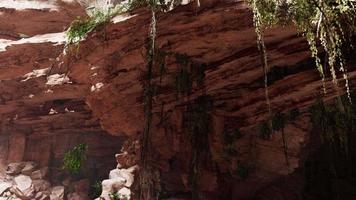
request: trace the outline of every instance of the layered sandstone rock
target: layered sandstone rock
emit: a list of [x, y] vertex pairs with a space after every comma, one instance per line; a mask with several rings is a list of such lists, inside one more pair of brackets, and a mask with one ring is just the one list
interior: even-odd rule
[[[303, 180], [294, 173], [301, 164], [311, 128], [308, 109], [320, 94], [322, 85], [305, 40], [298, 35], [293, 27], [276, 28], [266, 31], [266, 41], [269, 63], [271, 67], [269, 92], [273, 111], [287, 113], [296, 108], [301, 113], [286, 124], [285, 132], [288, 145], [288, 165], [285, 156], [281, 132], [276, 132], [266, 139], [261, 138], [259, 124], [268, 117], [263, 82], [264, 76], [256, 43], [256, 38], [252, 24], [252, 13], [243, 1], [209, 1], [198, 9], [193, 5], [181, 6], [170, 12], [158, 14], [157, 49], [161, 52], [171, 54], [165, 58], [166, 67], [162, 76], [156, 71], [153, 77], [159, 88], [154, 99], [154, 114], [152, 130], [154, 163], [160, 174], [162, 198], [190, 198], [191, 160], [197, 146], [192, 145], [187, 129], [187, 118], [194, 103], [204, 99], [209, 101], [204, 113], [209, 117], [209, 129], [200, 138], [208, 148], [205, 152], [207, 156], [199, 167], [198, 187], [203, 199], [269, 199], [278, 193], [281, 197], [291, 195], [298, 200], [298, 192], [292, 189], [300, 190]], [[123, 139], [127, 140], [117, 158], [120, 168], [128, 168], [139, 163], [140, 148], [139, 139], [144, 123], [142, 82], [145, 69], [144, 49], [150, 21], [150, 12], [146, 10], [137, 10], [116, 23], [108, 25], [104, 30], [96, 30], [81, 43], [79, 54], [63, 57], [63, 46], [54, 46], [48, 43], [15, 45], [0, 53], [0, 93], [2, 128], [0, 136], [0, 163], [24, 160], [35, 160], [42, 166], [60, 166], [58, 162], [65, 151], [79, 142], [85, 141], [89, 146], [88, 173], [93, 174], [96, 168], [105, 175], [114, 165], [113, 153], [119, 152]], [[31, 36], [53, 32], [61, 32], [76, 15], [80, 15], [85, 12], [73, 4], [61, 7], [68, 12], [16, 11], [4, 8], [0, 23], [16, 34], [3, 34], [3, 39], [14, 39], [21, 33]], [[193, 84], [190, 94], [177, 97], [177, 75], [182, 66], [177, 56], [196, 67], [204, 66], [203, 76], [204, 84]], [[46, 21], [38, 24], [30, 16], [27, 23], [34, 24], [30, 29], [22, 22], [12, 28], [7, 18], [27, 15], [51, 19], [53, 15], [64, 21], [56, 22]], [[335, 97], [336, 93], [328, 78], [326, 100]], [[352, 84], [356, 75], [352, 67], [356, 60], [350, 60], [349, 76]], [[233, 136], [234, 140], [226, 142], [225, 135]], [[54, 77], [57, 84], [45, 84]], [[41, 77], [40, 70], [51, 68]], [[137, 195], [134, 187], [132, 196]], [[272, 193], [266, 187], [278, 192]], [[37, 72], [29, 76], [24, 76], [32, 72]]]
[[[87, 143], [89, 148], [85, 168], [83, 173], [93, 181], [104, 178], [109, 171], [115, 164], [114, 155], [121, 147], [123, 141], [122, 137], [109, 136], [106, 131], [101, 128], [99, 120], [93, 116], [85, 101], [85, 95], [90, 89], [85, 85], [75, 83], [64, 75], [68, 70], [64, 67], [57, 69], [53, 68], [55, 59], [63, 52], [64, 33], [63, 32], [75, 17], [85, 15], [85, 9], [78, 4], [72, 2], [54, 1], [43, 2], [21, 0], [14, 3], [2, 1], [0, 3], [0, 78], [1, 82], [0, 89], [0, 117], [1, 121], [0, 138], [0, 174], [4, 173], [8, 163], [30, 160], [34, 161], [41, 167], [48, 166], [49, 178], [60, 184], [65, 174], [62, 169], [62, 160], [65, 153], [79, 143]], [[37, 171], [32, 174], [27, 173], [31, 167], [23, 169], [23, 174], [34, 179], [43, 179], [43, 171]], [[16, 166], [13, 166], [13, 173], [18, 173]]]

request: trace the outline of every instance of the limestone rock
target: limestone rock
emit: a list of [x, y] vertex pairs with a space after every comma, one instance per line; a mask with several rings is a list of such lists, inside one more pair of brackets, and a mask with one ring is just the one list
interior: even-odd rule
[[120, 199], [125, 199], [130, 200], [131, 198], [131, 190], [125, 187], [124, 187], [120, 189], [117, 193]]
[[7, 174], [12, 175], [16, 175], [20, 173], [25, 166], [25, 163], [21, 162], [17, 163], [11, 163], [7, 166], [6, 173]]
[[125, 186], [126, 180], [125, 179], [120, 177], [116, 177], [116, 178], [104, 180], [102, 183], [102, 191], [101, 198], [104, 198], [106, 200], [110, 200], [110, 194], [111, 194], [117, 191], [123, 187]]
[[50, 189], [51, 185], [48, 181], [40, 179], [41, 180], [33, 180], [33, 184], [35, 192], [37, 192], [46, 191]]
[[64, 187], [62, 186], [58, 186], [54, 187], [51, 189], [50, 200], [63, 200], [64, 198]]
[[46, 192], [37, 192], [35, 196], [35, 200], [50, 200], [50, 194], [47, 190]]
[[2, 195], [11, 188], [12, 184], [6, 182], [2, 182], [1, 184], [0, 182], [0, 197]]
[[32, 185], [32, 179], [28, 176], [24, 175], [20, 175], [14, 178], [14, 182], [17, 188], [22, 192], [24, 192], [31, 189]]
[[24, 165], [25, 165], [23, 169], [21, 170], [21, 174], [28, 175], [29, 177], [36, 168], [38, 166], [33, 162], [25, 162]]
[[36, 170], [32, 172], [31, 177], [33, 180], [40, 179], [42, 179], [46, 177], [48, 173], [48, 167], [44, 167], [44, 168], [39, 169], [41, 170]]
[[134, 176], [133, 172], [137, 169], [137, 166], [134, 166], [127, 169], [115, 169], [110, 171], [109, 178], [112, 179], [117, 178], [121, 178], [125, 179], [125, 186], [130, 188], [134, 181]]

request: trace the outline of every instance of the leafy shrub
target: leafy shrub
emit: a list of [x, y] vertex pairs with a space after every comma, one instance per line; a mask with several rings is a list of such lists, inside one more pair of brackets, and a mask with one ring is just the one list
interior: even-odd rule
[[87, 144], [83, 143], [81, 143], [73, 148], [73, 149], [65, 153], [63, 161], [63, 169], [67, 170], [71, 175], [79, 175], [81, 171], [82, 167], [83, 164], [86, 159]]

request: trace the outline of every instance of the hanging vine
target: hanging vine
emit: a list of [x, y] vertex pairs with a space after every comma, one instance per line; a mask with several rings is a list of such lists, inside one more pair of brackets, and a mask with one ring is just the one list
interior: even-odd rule
[[146, 66], [147, 72], [146, 79], [143, 84], [144, 90], [144, 129], [141, 135], [141, 158], [140, 187], [140, 200], [148, 200], [155, 199], [156, 195], [157, 195], [154, 186], [154, 181], [155, 176], [153, 167], [151, 161], [152, 161], [151, 132], [152, 119], [153, 95], [154, 93], [153, 88], [153, 84], [152, 80], [155, 54], [156, 27], [156, 9], [153, 2], [151, 2], [151, 22], [149, 30], [149, 35], [147, 40], [146, 53], [146, 62], [147, 62]]
[[[265, 97], [268, 110], [268, 116], [271, 120], [272, 115], [271, 106], [269, 95], [268, 84], [268, 76], [267, 76], [269, 69], [268, 65], [266, 48], [264, 40], [263, 30], [262, 17], [258, 6], [257, 5], [257, 0], [252, 0], [253, 18], [255, 29], [255, 31], [257, 35], [257, 44], [258, 48], [261, 53], [261, 60], [263, 68], [264, 75], [264, 79]], [[269, 126], [271, 130], [272, 128], [272, 122], [270, 120]]]
[[[292, 1], [282, 0], [248, 0], [251, 6], [254, 14], [254, 24], [257, 37], [258, 46], [262, 56], [262, 60], [264, 71], [268, 70], [267, 63], [266, 49], [264, 43], [263, 32], [264, 26], [272, 26], [277, 24], [282, 25], [294, 24], [298, 29], [306, 38], [309, 44], [312, 57], [315, 57], [315, 65], [321, 76], [324, 94], [326, 92], [325, 83], [325, 73], [319, 57], [319, 52], [317, 43], [319, 41], [326, 54], [327, 60], [327, 66], [330, 72], [333, 83], [338, 93], [338, 72], [340, 72], [345, 83], [345, 89], [349, 100], [351, 103], [350, 88], [345, 61], [342, 54], [343, 49], [353, 45], [344, 45], [348, 42], [352, 43], [352, 35], [356, 34], [356, 29], [354, 25], [356, 22], [356, 12], [355, 8], [356, 2], [352, 0], [296, 0]], [[270, 112], [270, 104], [268, 96], [268, 87], [266, 90], [266, 102]]]

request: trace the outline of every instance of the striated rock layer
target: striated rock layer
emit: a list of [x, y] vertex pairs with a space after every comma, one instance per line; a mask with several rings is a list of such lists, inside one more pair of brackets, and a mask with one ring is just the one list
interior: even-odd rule
[[[85, 96], [89, 88], [85, 85], [79, 84], [64, 78], [65, 68], [61, 70], [52, 68], [54, 61], [63, 51], [63, 45], [53, 43], [45, 43], [47, 39], [54, 42], [59, 38], [50, 38], [33, 40], [33, 36], [39, 38], [43, 35], [51, 37], [63, 32], [76, 16], [85, 15], [84, 9], [77, 4], [65, 4], [61, 1], [57, 1], [58, 10], [28, 9], [17, 10], [13, 8], [1, 7], [9, 4], [0, 4], [0, 102], [0, 117], [1, 121], [0, 138], [0, 175], [5, 170], [8, 163], [24, 161], [34, 161], [42, 167], [48, 166], [53, 183], [61, 182], [66, 176], [62, 169], [62, 160], [65, 153], [80, 143], [88, 143], [87, 159], [85, 165], [84, 174], [95, 181], [105, 178], [110, 169], [115, 165], [114, 155], [119, 151], [123, 142], [123, 137], [109, 135], [101, 126], [98, 118], [94, 117], [85, 100]], [[6, 42], [17, 43], [22, 45], [6, 45]], [[25, 40], [27, 44], [21, 44]], [[1, 49], [3, 45], [7, 49]], [[27, 1], [21, 1], [20, 4]]]
[[[252, 22], [252, 13], [243, 1], [208, 1], [199, 8], [189, 5], [179, 7], [168, 13], [160, 13], [157, 17], [157, 51], [166, 67], [154, 69], [155, 94], [154, 99], [152, 134], [153, 163], [158, 172], [156, 177], [162, 198], [191, 198], [192, 166], [196, 160], [193, 155], [198, 155], [197, 189], [202, 199], [271, 199], [275, 196], [280, 199], [301, 199], [300, 192], [303, 187], [303, 177], [297, 174], [309, 149], [308, 143], [311, 130], [309, 108], [322, 91], [320, 78], [316, 70], [305, 40], [297, 34], [293, 27], [275, 28], [268, 30], [265, 36], [269, 63], [271, 67], [269, 91], [273, 113], [282, 112], [289, 114], [292, 110], [300, 112], [292, 121], [288, 121], [284, 130], [288, 146], [286, 159], [281, 132], [275, 132], [272, 136], [262, 139], [259, 125], [268, 115], [263, 81], [264, 77]], [[60, 159], [65, 151], [79, 142], [86, 142], [89, 146], [89, 166], [91, 175], [96, 169], [105, 174], [114, 166], [113, 153], [119, 151], [125, 138], [121, 154], [116, 157], [121, 167], [127, 168], [139, 164], [140, 146], [138, 141], [144, 126], [144, 101], [142, 85], [145, 77], [145, 44], [151, 17], [148, 10], [138, 10], [125, 20], [97, 30], [81, 43], [79, 53], [62, 55], [63, 46], [54, 46], [48, 43], [15, 45], [0, 53], [1, 104], [0, 111], [2, 126], [0, 137], [0, 156], [0, 164], [23, 160], [34, 160], [42, 165], [59, 166]], [[28, 32], [19, 25], [20, 32], [31, 35], [62, 31], [58, 27], [50, 25], [41, 27], [57, 27], [53, 31], [36, 28]], [[337, 93], [327, 78], [325, 101], [332, 99]], [[69, 24], [72, 16], [81, 15], [73, 7], [73, 13], [61, 18], [64, 22], [44, 22], [49, 23]], [[353, 70], [354, 60], [349, 60], [349, 76], [352, 86], [356, 74]], [[52, 66], [52, 70], [37, 71]], [[9, 25], [7, 19], [0, 24]], [[189, 82], [186, 78], [194, 80], [191, 86]], [[59, 16], [69, 12], [57, 12]], [[133, 191], [133, 197], [137, 196], [137, 191]], [[10, 39], [8, 33], [4, 39]], [[36, 11], [30, 10], [31, 15]], [[65, 6], [61, 9], [70, 9]]]

